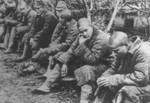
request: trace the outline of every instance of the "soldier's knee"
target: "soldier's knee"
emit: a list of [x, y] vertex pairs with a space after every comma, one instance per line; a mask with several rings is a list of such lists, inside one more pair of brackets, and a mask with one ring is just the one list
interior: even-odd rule
[[94, 67], [87, 65], [86, 65], [84, 66], [83, 66], [75, 71], [76, 72], [89, 72], [93, 69], [90, 69]]
[[122, 87], [119, 91], [121, 93], [125, 94], [129, 96], [132, 96], [136, 94], [137, 92], [137, 87], [135, 86], [126, 86]]
[[76, 70], [74, 72], [75, 75], [79, 75], [79, 73], [83, 73], [82, 74], [86, 72], [88, 72], [88, 66], [84, 66], [80, 68], [79, 68]]
[[96, 81], [96, 77], [94, 72], [92, 68], [94, 67], [90, 66], [86, 65], [87, 66], [84, 66], [76, 70], [75, 71], [74, 73], [77, 80], [78, 81], [78, 85], [82, 85], [86, 83]]

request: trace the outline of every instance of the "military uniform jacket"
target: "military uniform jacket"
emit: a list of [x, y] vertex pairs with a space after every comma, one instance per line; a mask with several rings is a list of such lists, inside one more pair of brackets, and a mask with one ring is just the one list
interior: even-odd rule
[[55, 53], [60, 51], [64, 51], [68, 50], [71, 45], [75, 40], [76, 39], [78, 34], [77, 21], [73, 19], [67, 24], [69, 25], [63, 25], [60, 23], [58, 23], [55, 29], [51, 40], [51, 44], [49, 46], [50, 50], [51, 48], [50, 52], [54, 52]]
[[31, 26], [33, 22], [37, 15], [37, 14], [34, 10], [30, 9], [27, 13], [27, 14], [22, 16], [22, 20], [21, 21], [23, 25], [24, 26], [28, 26], [26, 27], [31, 28]]
[[132, 46], [130, 47], [129, 48], [128, 52], [124, 58], [120, 58], [118, 57], [116, 61], [113, 64], [111, 68], [106, 71], [103, 75], [117, 75], [115, 81], [122, 85], [124, 84], [124, 80], [125, 81], [128, 79], [134, 82], [136, 86], [143, 86], [148, 84], [149, 83], [150, 69], [149, 70], [150, 66], [150, 43], [148, 42], [144, 42], [137, 38], [134, 42]]
[[35, 39], [38, 39], [43, 37], [46, 38], [51, 38], [51, 34], [52, 34], [55, 27], [57, 23], [57, 20], [55, 15], [51, 12], [48, 12], [47, 11], [43, 12], [41, 15], [37, 15], [33, 21], [33, 23], [31, 27], [31, 29], [29, 33], [29, 36], [34, 36]]
[[79, 38], [76, 39], [76, 40], [65, 54], [64, 58], [60, 58], [65, 60], [63, 61], [70, 62], [68, 61], [72, 58], [73, 59], [74, 57], [78, 57], [78, 61], [79, 60], [85, 64], [82, 65], [98, 65], [105, 62], [106, 64], [107, 60], [105, 59], [110, 57], [108, 56], [112, 53], [111, 52], [108, 48], [108, 43], [109, 35], [104, 33], [103, 32], [98, 30], [95, 27], [94, 30], [92, 38], [88, 41], [83, 44], [78, 45], [78, 40]]

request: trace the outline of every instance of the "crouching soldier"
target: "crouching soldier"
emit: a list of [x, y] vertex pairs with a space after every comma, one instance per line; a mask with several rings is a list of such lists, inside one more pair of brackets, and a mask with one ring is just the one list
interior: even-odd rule
[[74, 42], [67, 52], [61, 53], [49, 58], [49, 64], [47, 72], [43, 75], [47, 78], [43, 85], [39, 88], [36, 90], [43, 92], [50, 92], [51, 88], [55, 82], [57, 82], [61, 77], [61, 69], [66, 66], [63, 65], [67, 65], [72, 64], [76, 67], [74, 69], [72, 68], [67, 71], [69, 71], [73, 72], [75, 69], [75, 76], [78, 82], [78, 85], [82, 87], [83, 86], [87, 85], [93, 89], [93, 87], [95, 87], [96, 82], [96, 78], [102, 74], [106, 69], [108, 67], [105, 65], [109, 65], [109, 63], [107, 59], [109, 59], [111, 52], [107, 49], [107, 45], [109, 37], [110, 36], [98, 30], [94, 27], [91, 24], [89, 20], [85, 18], [81, 18], [78, 22], [79, 27], [79, 31], [80, 33], [78, 37]]
[[[69, 49], [71, 45], [75, 40], [78, 35], [78, 32], [77, 21], [73, 19], [71, 14], [70, 10], [67, 9], [62, 12], [60, 17], [59, 18], [59, 22], [56, 27], [52, 36], [51, 41], [51, 42], [47, 48], [41, 49], [32, 57], [32, 60], [34, 63], [37, 62], [41, 64], [46, 61], [48, 61], [48, 57], [51, 56], [52, 56], [60, 52], [64, 52], [68, 50]], [[33, 65], [29, 66], [26, 71], [28, 71], [36, 69], [37, 68], [31, 69], [29, 68], [33, 68]]]
[[97, 99], [96, 97], [95, 103], [141, 103], [145, 103], [149, 102], [146, 99], [150, 98], [150, 87], [149, 80], [150, 75], [149, 71], [150, 67], [150, 43], [148, 42], [144, 42], [137, 37], [138, 38], [133, 38], [129, 40], [126, 34], [122, 32], [116, 32], [110, 37], [109, 44], [112, 49], [117, 54], [117, 58], [114, 64], [111, 68], [104, 72], [102, 76], [98, 78], [97, 83], [99, 87], [96, 94], [97, 94]]
[[[55, 15], [51, 12], [47, 11], [47, 10], [44, 4], [41, 0], [37, 0], [39, 1], [35, 1], [35, 3], [34, 7], [37, 13], [37, 15], [33, 22], [32, 26], [29, 32], [25, 34], [23, 38], [24, 48], [22, 56], [17, 59], [16, 61], [21, 61], [26, 59], [30, 57], [32, 54], [33, 53], [38, 51], [40, 49], [38, 48], [43, 48], [47, 47], [50, 42], [51, 37], [54, 29], [57, 24], [57, 19]], [[31, 52], [32, 49], [32, 53]]]
[[17, 25], [13, 27], [11, 31], [9, 43], [8, 48], [5, 52], [6, 53], [10, 53], [14, 51], [16, 49], [18, 48], [13, 48], [20, 45], [18, 45], [25, 33], [26, 33], [30, 30], [32, 23], [34, 20], [36, 16], [36, 12], [33, 10], [32, 9], [26, 2], [25, 4], [20, 7], [20, 11], [22, 15], [21, 25]]
[[[77, 29], [77, 23], [75, 19], [73, 17], [71, 10], [67, 8], [67, 6], [65, 2], [64, 1], [60, 1], [57, 3], [56, 10], [56, 14], [59, 19], [59, 22], [56, 27], [54, 31], [51, 39], [51, 44], [50, 42], [49, 47], [39, 50], [36, 55], [35, 55], [31, 58], [36, 61], [38, 59], [42, 59], [40, 58], [44, 56], [42, 55], [45, 55], [47, 57], [52, 54], [54, 55], [55, 54], [60, 51], [66, 51], [70, 46], [76, 37], [71, 34], [76, 34], [78, 30]], [[68, 38], [67, 36], [68, 34]], [[47, 59], [48, 61], [48, 58]]]
[[4, 38], [3, 42], [1, 44], [0, 42], [0, 47], [6, 49], [7, 49], [9, 41], [10, 34], [12, 26], [19, 24], [21, 22], [18, 22], [18, 19], [16, 17], [18, 16], [16, 11], [17, 5], [16, 1], [14, 0], [7, 0], [3, 1], [5, 9], [5, 11], [3, 11], [4, 15], [2, 16], [4, 16], [0, 21], [2, 24], [3, 22], [4, 32], [3, 31], [2, 35]]

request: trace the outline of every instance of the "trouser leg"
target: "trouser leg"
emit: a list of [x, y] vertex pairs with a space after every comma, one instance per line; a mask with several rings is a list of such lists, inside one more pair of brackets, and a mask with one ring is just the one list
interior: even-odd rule
[[102, 87], [99, 91], [99, 92], [96, 96], [95, 101], [94, 99], [94, 103], [112, 103], [112, 100], [114, 96], [114, 93], [110, 90], [108, 89], [110, 88], [106, 88]]
[[[55, 65], [53, 69], [50, 69], [50, 71], [47, 73], [47, 78], [46, 81], [43, 83], [42, 86], [41, 86], [37, 89], [38, 91], [47, 93], [47, 92], [50, 92], [50, 90], [54, 83], [58, 80], [61, 75], [61, 64], [57, 63]], [[48, 69], [49, 69], [49, 68]]]
[[120, 89], [117, 94], [114, 100], [113, 99], [113, 103], [144, 103], [142, 102], [147, 101], [147, 98], [150, 98], [150, 94], [149, 96], [150, 92], [150, 85], [143, 87], [129, 86], [125, 86]]
[[17, 58], [15, 61], [19, 62], [23, 61], [27, 59], [31, 56], [32, 52], [29, 44], [25, 43], [24, 45], [23, 52], [21, 56], [22, 57]]
[[[75, 71], [75, 76], [77, 80], [78, 84], [78, 86], [81, 86], [81, 99], [81, 103], [90, 103], [90, 101], [92, 101], [90, 97], [92, 97], [92, 94], [93, 96], [96, 88], [96, 81], [98, 77], [102, 74], [104, 68], [96, 68], [96, 66], [84, 65], [86, 66], [83, 66], [80, 68], [76, 70]], [[91, 91], [85, 95], [82, 95], [83, 94], [85, 93], [83, 91], [88, 91], [89, 88], [91, 88]], [[85, 89], [87, 88], [87, 90], [84, 90], [82, 91], [82, 88]], [[100, 67], [102, 67], [101, 65]]]
[[16, 29], [17, 28], [13, 27], [10, 33], [10, 36], [8, 45], [8, 49], [6, 50], [7, 52], [12, 51], [13, 48], [12, 47], [14, 44], [15, 35]]
[[48, 68], [49, 70], [49, 72], [47, 74], [47, 81], [49, 81], [53, 83], [57, 81], [61, 75], [61, 67], [62, 65], [58, 63], [56, 63], [53, 69]]
[[54, 64], [55, 66], [53, 56], [50, 56], [49, 59], [49, 63], [46, 73], [42, 76], [48, 77], [50, 74], [53, 67]]
[[10, 27], [6, 27], [6, 33], [4, 38], [4, 42], [0, 44], [0, 48], [1, 47], [5, 49], [7, 49], [9, 41], [10, 33]]

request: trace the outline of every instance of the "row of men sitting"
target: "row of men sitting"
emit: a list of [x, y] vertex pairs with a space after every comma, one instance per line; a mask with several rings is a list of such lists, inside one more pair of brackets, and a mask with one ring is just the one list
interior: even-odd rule
[[[26, 70], [34, 70], [34, 63], [40, 64], [44, 61], [48, 61], [47, 72], [42, 76], [46, 78], [44, 84], [35, 90], [40, 92], [49, 93], [56, 82], [58, 83], [65, 76], [74, 73], [78, 86], [81, 87], [81, 94], [80, 103], [90, 103], [94, 101], [94, 103], [133, 103], [142, 103], [147, 100], [150, 96], [150, 74], [149, 70], [150, 60], [150, 43], [142, 41], [141, 39], [137, 37], [129, 39], [126, 33], [120, 32], [114, 32], [111, 36], [99, 30], [94, 26], [91, 23], [87, 18], [81, 18], [77, 21], [73, 18], [72, 13], [69, 9], [67, 9], [66, 5], [63, 1], [59, 1], [56, 7], [56, 13], [59, 18], [58, 21], [54, 14], [50, 13], [44, 9], [44, 5], [41, 5], [41, 2], [36, 4], [35, 8], [36, 12], [31, 9], [27, 4], [26, 7], [28, 7], [27, 12], [23, 12], [28, 14], [27, 19], [27, 24], [23, 26], [19, 25], [11, 25], [12, 28], [11, 33], [12, 38], [11, 42], [8, 47], [7, 53], [12, 52], [14, 43], [18, 41], [16, 38], [17, 34], [18, 36], [24, 35], [23, 39], [21, 39], [23, 42], [24, 48], [22, 57], [16, 61], [21, 61], [26, 59], [32, 56], [31, 61], [33, 64], [29, 66]], [[62, 74], [62, 70], [67, 70], [67, 73]], [[7, 26], [11, 26], [9, 22]], [[49, 40], [50, 42], [48, 46]]]

